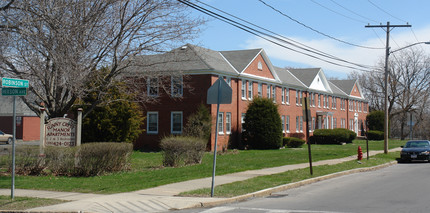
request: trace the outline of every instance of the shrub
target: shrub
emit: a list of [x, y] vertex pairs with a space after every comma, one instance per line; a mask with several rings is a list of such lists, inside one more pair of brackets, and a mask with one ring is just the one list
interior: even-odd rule
[[290, 133], [290, 137], [296, 137], [294, 138], [304, 139], [305, 138], [305, 134], [303, 133]]
[[201, 103], [196, 112], [188, 117], [188, 120], [184, 128], [184, 135], [187, 136], [202, 138], [206, 140], [210, 140], [212, 118], [208, 108], [203, 104], [202, 105]]
[[245, 130], [243, 133], [244, 143], [253, 149], [276, 149], [281, 147], [282, 143], [282, 137], [281, 119], [279, 114], [277, 105], [273, 103], [273, 100], [265, 98], [255, 97], [252, 103], [249, 104], [246, 114], [245, 118], [245, 122], [243, 126]]
[[366, 117], [367, 123], [368, 121], [368, 126], [369, 130], [373, 130], [384, 131], [384, 121], [385, 115], [384, 111], [371, 111]]
[[[39, 157], [40, 153], [39, 147], [31, 146], [17, 146], [15, 149], [15, 172], [16, 174], [25, 175], [40, 175], [46, 167], [45, 164], [43, 157]], [[12, 148], [8, 151], [10, 152], [8, 162], [7, 160], [7, 165], [9, 169], [9, 171], [12, 171]]]
[[77, 149], [77, 154], [74, 156], [77, 158], [75, 162], [76, 167], [74, 176], [93, 176], [102, 174], [106, 172], [115, 172], [124, 170], [128, 168], [129, 164], [129, 158], [131, 154], [133, 149], [133, 145], [129, 143], [118, 143], [106, 142], [104, 143], [94, 143], [84, 144]]
[[204, 139], [194, 137], [178, 136], [170, 136], [162, 139], [160, 145], [162, 150], [163, 160], [163, 166], [169, 166], [176, 167], [184, 165], [195, 164], [201, 163], [206, 147], [206, 143]]
[[367, 132], [367, 136], [368, 140], [383, 140], [384, 138], [384, 133], [383, 131], [371, 130]]
[[285, 145], [289, 148], [298, 148], [302, 147], [303, 144], [305, 144], [305, 140], [299, 139], [301, 138], [289, 137], [284, 137], [283, 140], [283, 145]]
[[352, 142], [356, 137], [356, 133], [350, 130], [345, 129], [341, 128], [336, 128], [338, 129], [318, 129], [313, 132], [313, 136], [311, 137], [310, 138], [310, 142], [316, 144], [340, 144], [344, 142], [348, 143], [352, 143]]
[[76, 176], [94, 176], [109, 172], [115, 172], [125, 170], [129, 167], [129, 158], [132, 152], [132, 144], [128, 143], [88, 143], [78, 147], [46, 147], [44, 151], [44, 157], [39, 156], [40, 151], [39, 147], [31, 146], [19, 146], [16, 150], [16, 173], [26, 175], [42, 175], [44, 171], [50, 171], [53, 175]]

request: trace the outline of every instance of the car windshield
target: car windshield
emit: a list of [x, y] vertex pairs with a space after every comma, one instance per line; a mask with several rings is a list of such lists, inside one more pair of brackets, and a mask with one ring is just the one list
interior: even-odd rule
[[424, 141], [410, 141], [412, 142], [408, 142], [405, 147], [406, 148], [417, 148], [426, 147], [430, 147], [430, 144], [428, 142]]

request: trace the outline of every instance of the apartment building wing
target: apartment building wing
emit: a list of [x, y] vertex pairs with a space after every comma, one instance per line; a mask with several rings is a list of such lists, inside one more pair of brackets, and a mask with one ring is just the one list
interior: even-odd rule
[[[181, 90], [180, 94], [168, 94], [156, 93], [158, 101], [150, 104], [145, 105], [147, 120], [143, 126], [146, 130], [135, 143], [135, 148], [157, 148], [159, 141], [163, 136], [171, 134], [182, 134], [189, 115], [195, 112], [199, 104], [204, 104], [209, 108], [212, 115], [212, 134], [207, 146], [213, 150], [215, 135], [218, 134], [218, 148], [221, 149], [240, 144], [241, 138], [242, 126], [248, 105], [255, 96], [271, 98], [278, 106], [279, 112], [282, 118], [282, 127], [285, 136], [290, 136], [296, 133], [303, 133], [303, 119], [301, 103], [301, 98], [310, 96], [312, 117], [310, 120], [311, 130], [319, 128], [349, 128], [360, 134], [360, 126], [368, 110], [355, 111], [349, 110], [345, 107], [354, 102], [358, 109], [358, 104], [368, 104], [362, 95], [358, 82], [329, 81], [321, 68], [297, 69], [290, 69], [273, 66], [265, 51], [260, 49], [225, 51], [216, 51], [188, 44], [163, 54], [148, 56], [142, 56], [133, 60], [129, 75], [145, 78], [161, 77], [167, 73], [183, 76], [180, 86]], [[207, 90], [221, 75], [232, 88], [233, 96], [232, 104], [224, 104], [220, 106], [220, 113], [216, 115], [216, 105], [206, 105]], [[216, 118], [219, 117], [219, 130], [215, 133]], [[147, 86], [147, 91], [141, 92], [150, 94], [153, 89]], [[172, 91], [176, 84], [172, 79], [171, 83]]]

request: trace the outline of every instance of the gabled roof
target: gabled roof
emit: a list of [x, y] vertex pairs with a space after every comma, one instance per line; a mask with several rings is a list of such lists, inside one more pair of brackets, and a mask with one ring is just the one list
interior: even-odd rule
[[334, 95], [339, 96], [347, 96], [349, 95], [344, 92], [333, 83], [332, 80], [327, 81], [329, 82], [331, 88]]
[[288, 70], [286, 68], [274, 67], [275, 70], [278, 75], [279, 79], [281, 80], [282, 84], [286, 84], [286, 85], [300, 88], [305, 89], [307, 88], [305, 84], [304, 84]]
[[132, 64], [128, 70], [132, 72], [139, 72], [152, 71], [156, 72], [175, 71], [221, 71], [226, 73], [237, 74], [236, 70], [231, 66], [219, 52], [204, 48], [189, 44], [165, 53], [164, 54], [137, 56], [132, 60]]
[[231, 64], [240, 74], [249, 64], [262, 50], [261, 48], [259, 49], [242, 50], [226, 51], [220, 51], [220, 52]]
[[309, 87], [320, 71], [322, 69], [318, 68], [308, 68], [304, 69], [289, 69], [290, 72], [295, 76], [304, 84], [308, 87]]
[[348, 95], [350, 95], [353, 89], [355, 84], [356, 84], [357, 80], [330, 80], [330, 82], [331, 82], [335, 85], [341, 90]]

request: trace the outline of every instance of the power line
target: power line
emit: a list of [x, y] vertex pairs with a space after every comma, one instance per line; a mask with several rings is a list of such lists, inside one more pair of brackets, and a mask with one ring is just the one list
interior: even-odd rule
[[[337, 60], [343, 60], [339, 58], [330, 54], [324, 52], [311, 47], [299, 42], [276, 33], [260, 26], [254, 24], [250, 22], [240, 18], [232, 14], [226, 12], [217, 8], [207, 4], [198, 0], [195, 0], [198, 2], [204, 5], [220, 12], [228, 15], [246, 23], [263, 30], [273, 34], [291, 42], [296, 43], [303, 46], [301, 47], [295, 44], [290, 44], [298, 48], [301, 48], [306, 47], [305, 50], [307, 48], [322, 54], [327, 57]], [[274, 37], [274, 38], [279, 39], [279, 38]]]
[[330, 11], [334, 13], [349, 19], [360, 23], [364, 23], [366, 22], [362, 22], [362, 21], [351, 17], [338, 12], [327, 7], [313, 0], [309, 0], [312, 2], [320, 6], [321, 7], [325, 8], [325, 9]]
[[378, 22], [374, 20], [367, 17], [361, 15], [355, 12], [354, 11], [347, 8], [333, 0], [329, 0], [332, 2], [342, 8], [360, 17], [369, 21], [377, 23]]
[[[295, 52], [326, 62], [335, 65], [348, 68], [353, 69], [364, 71], [371, 71], [367, 69], [373, 69], [371, 66], [363, 65], [351, 62], [335, 57], [331, 56], [320, 51], [318, 52], [304, 48], [292, 43], [280, 38], [260, 31], [245, 25], [238, 22], [216, 13], [193, 3], [187, 0], [177, 0], [180, 2], [189, 6], [194, 9], [195, 9], [212, 17], [227, 23], [247, 32], [263, 39], [277, 45]], [[341, 64], [318, 57], [319, 56], [312, 55], [310, 53], [317, 54], [317, 55], [329, 58], [329, 59], [336, 60], [356, 66], [356, 67]], [[271, 39], [267, 38], [268, 37], [304, 50], [305, 52], [294, 49]], [[306, 52], [311, 52], [307, 54]], [[197, 0], [197, 2], [201, 2]]]
[[401, 19], [389, 13], [374, 3], [370, 0], [368, 0], [368, 2], [381, 11], [394, 18], [402, 22], [408, 23], [408, 22]]
[[[266, 6], [277, 12], [295, 22], [317, 33], [342, 43], [353, 46], [358, 47], [369, 49], [385, 49], [383, 48], [370, 47], [354, 44], [350, 42], [344, 41], [329, 35], [313, 28], [295, 19], [279, 10], [270, 5], [262, 0], [258, 0]], [[310, 0], [312, 1], [314, 0]]]

